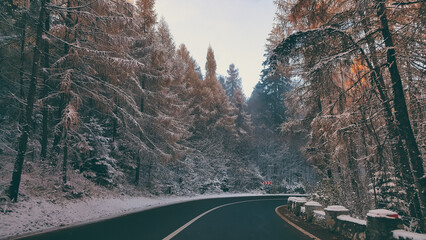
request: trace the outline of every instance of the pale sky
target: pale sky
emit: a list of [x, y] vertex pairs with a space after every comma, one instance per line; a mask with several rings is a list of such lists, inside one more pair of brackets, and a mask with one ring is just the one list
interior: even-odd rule
[[156, 0], [156, 8], [159, 19], [163, 16], [168, 23], [177, 47], [182, 43], [184, 43], [205, 74], [205, 65], [208, 45], [211, 45], [214, 51], [217, 64], [217, 73], [227, 76], [226, 71], [233, 62], [239, 70], [242, 79], [243, 89], [246, 97], [250, 97], [253, 88], [259, 80], [259, 76], [262, 69], [262, 65], [266, 39], [272, 27], [275, 9], [273, 4], [273, 0]]

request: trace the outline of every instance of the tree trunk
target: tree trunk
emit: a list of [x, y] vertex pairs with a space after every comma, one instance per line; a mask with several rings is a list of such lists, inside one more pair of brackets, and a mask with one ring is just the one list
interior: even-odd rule
[[387, 65], [391, 78], [392, 88], [394, 97], [394, 101], [393, 101], [396, 124], [407, 149], [410, 158], [408, 162], [402, 162], [403, 167], [403, 171], [411, 171], [405, 174], [411, 174], [416, 188], [416, 199], [413, 199], [415, 207], [417, 211], [417, 217], [421, 222], [420, 227], [423, 231], [424, 226], [425, 208], [424, 210], [425, 202], [423, 194], [426, 186], [421, 186], [419, 181], [424, 175], [423, 161], [420, 154], [417, 143], [415, 139], [408, 113], [407, 107], [404, 95], [401, 77], [398, 68], [396, 57], [395, 47], [393, 42], [392, 35], [389, 28], [386, 12], [385, 2], [382, 0], [377, 0], [377, 16], [379, 17], [381, 25], [381, 31], [387, 51]]
[[54, 138], [51, 149], [52, 159], [52, 164], [56, 165], [56, 159], [54, 159], [56, 154], [59, 154], [59, 150], [60, 150], [58, 146], [59, 142], [60, 142], [63, 131], [62, 126], [58, 125], [60, 122], [62, 117], [62, 113], [65, 108], [65, 102], [64, 95], [62, 92], [60, 102], [59, 100], [58, 110], [56, 114], [57, 118], [57, 121], [58, 129], [55, 129], [55, 133]]
[[68, 153], [68, 142], [67, 129], [65, 129], [64, 138], [63, 155], [62, 172], [62, 183], [64, 187], [67, 183], [67, 171]]
[[[24, 87], [24, 74], [25, 54], [26, 33], [27, 12], [25, 10], [22, 14], [21, 25], [20, 27], [22, 28], [21, 36], [20, 57], [19, 77], [20, 85], [20, 98], [23, 99], [25, 98]], [[24, 117], [25, 107], [23, 104], [19, 104], [21, 105], [21, 109], [19, 117], [19, 122], [22, 123], [24, 122]]]
[[[403, 143], [403, 137], [401, 131], [395, 124], [396, 120], [392, 113], [392, 109], [390, 105], [390, 100], [386, 92], [385, 84], [381, 70], [378, 64], [378, 61], [376, 55], [376, 50], [373, 39], [367, 37], [367, 43], [372, 55], [373, 64], [368, 60], [363, 49], [360, 48], [361, 53], [372, 71], [371, 76], [372, 85], [375, 85], [378, 92], [381, 103], [384, 109], [384, 116], [389, 137], [392, 151], [392, 157], [395, 167], [395, 175], [402, 179], [403, 184], [406, 189], [406, 199], [410, 207], [410, 216], [419, 216], [420, 205], [413, 202], [413, 198], [421, 197], [416, 192], [415, 186], [416, 186], [408, 155]], [[363, 19], [362, 22], [367, 33], [369, 28], [368, 20], [361, 14]]]
[[[378, 153], [375, 154], [378, 159], [383, 159], [383, 155], [381, 153], [380, 141], [374, 129], [374, 127], [370, 128], [366, 119], [366, 115], [365, 111], [363, 107], [359, 107], [359, 111], [361, 112], [362, 122], [363, 124], [364, 122], [364, 127], [362, 128], [361, 137], [364, 149], [364, 154], [366, 157], [370, 155], [369, 153], [367, 139], [366, 135], [368, 131], [372, 137], [373, 141], [375, 141], [377, 145], [377, 149]], [[374, 207], [378, 209], [378, 202], [377, 185], [375, 177], [376, 170], [376, 166], [373, 166], [371, 161], [369, 159], [365, 159], [365, 164], [367, 168], [368, 177], [369, 177], [372, 185], [374, 200]], [[372, 121], [371, 118], [370, 121]], [[364, 102], [366, 101], [365, 99]]]
[[117, 120], [114, 116], [113, 121], [113, 130], [112, 141], [115, 142], [117, 134]]
[[153, 162], [151, 158], [149, 161], [149, 163], [147, 171], [147, 183], [146, 185], [148, 189], [151, 189], [151, 173]]
[[[141, 99], [140, 107], [140, 111], [143, 113], [144, 112], [145, 96], [144, 97], [145, 92], [142, 92]], [[145, 82], [143, 79], [141, 84], [143, 91], [145, 88]]]
[[[140, 150], [137, 154], [137, 165], [135, 179], [135, 185], [138, 186], [139, 182], [140, 175], [141, 161], [141, 154]], [[141, 96], [140, 110], [143, 114], [144, 110], [144, 93], [145, 95], [144, 91]], [[145, 82], [143, 79], [141, 85], [142, 85], [142, 89], [145, 89]]]
[[[44, 100], [42, 103], [42, 128], [41, 151], [41, 160], [43, 161], [45, 160], [47, 155], [48, 133], [48, 109], [47, 104]], [[49, 90], [48, 91], [47, 81], [49, 77], [48, 70], [46, 69], [48, 69], [50, 65], [49, 60], [50, 62], [49, 53], [49, 48], [50, 48], [48, 40], [44, 40], [44, 62], [43, 67], [44, 65], [45, 71], [43, 77], [43, 88], [41, 96], [41, 98], [43, 98], [47, 97]], [[46, 11], [45, 30], [47, 33], [50, 29], [50, 19], [48, 11], [47, 13]], [[50, 0], [46, 0], [46, 2], [48, 5]]]
[[43, 103], [42, 112], [43, 119], [42, 120], [42, 132], [41, 147], [41, 151], [40, 156], [42, 161], [46, 160], [47, 154], [48, 135], [48, 114], [49, 116], [48, 108], [46, 105], [46, 103]]
[[[392, 158], [395, 168], [395, 176], [402, 179], [404, 186], [406, 189], [406, 196], [408, 204], [412, 205], [411, 199], [415, 194], [415, 189], [413, 189], [414, 182], [410, 167], [407, 163], [409, 163], [408, 155], [404, 147], [400, 131], [395, 125], [395, 120], [392, 114], [392, 109], [389, 103], [390, 101], [385, 91], [385, 87], [383, 77], [380, 68], [375, 68], [370, 64], [369, 68], [373, 70], [371, 74], [371, 80], [372, 84], [376, 85], [376, 89], [378, 90], [380, 100], [383, 107], [384, 111], [383, 110], [387, 130], [390, 141], [391, 148]], [[411, 207], [410, 214], [412, 215], [416, 215]]]
[[[389, 137], [393, 141], [390, 141], [392, 152], [391, 150], [392, 157], [395, 167], [395, 176], [403, 180], [407, 177], [402, 175], [402, 169], [401, 162], [408, 162], [408, 157], [403, 145], [399, 132], [395, 125], [395, 119], [392, 113], [392, 109], [390, 105], [390, 99], [386, 88], [381, 69], [378, 62], [376, 46], [375, 45], [375, 40], [370, 37], [367, 37], [367, 45], [370, 51], [371, 59], [371, 64], [368, 60], [367, 62], [372, 72], [371, 77], [371, 82], [373, 86], [375, 85], [377, 90], [379, 94], [379, 98], [384, 109], [384, 114], [386, 125], [388, 131]], [[370, 31], [370, 20], [366, 17], [361, 10], [359, 13], [362, 19], [362, 23], [364, 28], [364, 32], [367, 33]], [[407, 195], [410, 195], [409, 191], [407, 191]], [[380, 145], [379, 141], [376, 142]], [[365, 58], [367, 60], [366, 55]]]
[[141, 100], [140, 109], [141, 112], [144, 112], [144, 96], [141, 96]]
[[14, 201], [17, 201], [23, 166], [25, 155], [27, 148], [28, 139], [31, 128], [32, 117], [35, 99], [36, 92], [37, 80], [39, 72], [40, 64], [42, 42], [43, 26], [44, 18], [46, 10], [45, 4], [47, 0], [41, 0], [41, 7], [38, 20], [37, 26], [36, 39], [36, 43], [34, 47], [34, 52], [32, 68], [30, 84], [28, 93], [27, 97], [26, 114], [23, 131], [19, 139], [19, 144], [17, 157], [15, 162], [14, 167], [12, 178], [8, 192], [10, 199]]
[[141, 160], [140, 152], [138, 152], [136, 157], [137, 163], [135, 178], [135, 185], [138, 186], [140, 177]]
[[[421, 89], [416, 88], [413, 84], [414, 80], [413, 79], [412, 73], [412, 69], [409, 62], [408, 61], [406, 62], [407, 68], [409, 87], [409, 91], [408, 92], [410, 101], [409, 102], [409, 107], [411, 114], [411, 118], [413, 129], [414, 134], [415, 136], [419, 136], [421, 127], [421, 124], [419, 125], [423, 120], [424, 118], [424, 111], [423, 110], [426, 106], [422, 106], [417, 96], [421, 96], [421, 92], [420, 94]], [[419, 140], [422, 141], [422, 138]]]
[[362, 182], [360, 178], [359, 166], [357, 160], [356, 162], [357, 154], [355, 147], [357, 147], [356, 146], [353, 141], [351, 136], [347, 136], [348, 146], [348, 164], [350, 180], [357, 199], [362, 199], [361, 194], [365, 192], [363, 188]]

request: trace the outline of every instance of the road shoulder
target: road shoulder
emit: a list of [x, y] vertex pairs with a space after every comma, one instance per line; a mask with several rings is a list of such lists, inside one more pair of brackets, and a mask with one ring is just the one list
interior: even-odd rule
[[297, 229], [309, 237], [313, 239], [320, 240], [320, 239], [325, 240], [347, 240], [349, 239], [336, 233], [333, 233], [315, 224], [306, 222], [302, 218], [297, 216], [293, 213], [288, 210], [287, 205], [277, 207], [276, 211], [279, 216], [285, 221], [294, 227], [293, 225], [297, 226], [296, 229]]

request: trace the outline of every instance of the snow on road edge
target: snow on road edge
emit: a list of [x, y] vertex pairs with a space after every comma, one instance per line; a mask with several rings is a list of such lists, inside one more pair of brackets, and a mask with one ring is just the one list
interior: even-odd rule
[[99, 219], [115, 216], [131, 212], [147, 209], [153, 207], [182, 202], [186, 201], [222, 197], [258, 196], [263, 194], [256, 193], [251, 194], [221, 194], [203, 195], [188, 197], [166, 197], [158, 198], [136, 197], [112, 198], [90, 199], [83, 201], [69, 201], [62, 203], [54, 203], [41, 199], [33, 199], [14, 204], [10, 212], [0, 213], [0, 238], [5, 238], [22, 234], [41, 231], [74, 224], [92, 221]]

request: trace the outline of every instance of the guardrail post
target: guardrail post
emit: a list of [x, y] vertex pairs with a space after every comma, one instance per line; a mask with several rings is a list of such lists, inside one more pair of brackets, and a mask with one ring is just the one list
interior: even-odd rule
[[367, 240], [382, 240], [393, 239], [392, 230], [394, 230], [402, 228], [402, 222], [397, 213], [395, 212], [384, 209], [378, 209], [374, 210], [370, 210], [367, 215]]
[[329, 206], [326, 208], [324, 210], [326, 214], [325, 219], [325, 224], [329, 230], [334, 231], [335, 231], [335, 229], [337, 221], [337, 217], [341, 215], [349, 215], [349, 210], [346, 208], [342, 206], [334, 205], [330, 206]]
[[312, 201], [305, 203], [305, 207], [306, 221], [311, 222], [313, 218], [313, 211], [316, 210], [322, 210], [322, 205], [320, 203]]

